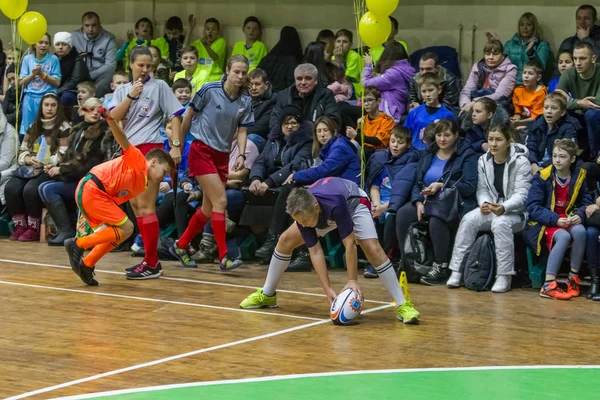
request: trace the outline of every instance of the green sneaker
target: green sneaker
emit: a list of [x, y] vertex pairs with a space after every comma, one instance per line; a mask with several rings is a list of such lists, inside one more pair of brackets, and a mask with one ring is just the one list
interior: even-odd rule
[[176, 241], [169, 249], [170, 254], [177, 259], [181, 263], [184, 268], [197, 268], [195, 261], [191, 259], [189, 255], [187, 250], [179, 248]]
[[273, 296], [268, 296], [263, 294], [261, 289], [257, 289], [255, 292], [248, 296], [245, 300], [240, 303], [240, 308], [245, 309], [269, 308], [273, 308], [277, 307], [277, 296], [276, 292]]
[[397, 318], [405, 324], [418, 324], [419, 322], [420, 314], [415, 308], [412, 302], [406, 301], [397, 308]]

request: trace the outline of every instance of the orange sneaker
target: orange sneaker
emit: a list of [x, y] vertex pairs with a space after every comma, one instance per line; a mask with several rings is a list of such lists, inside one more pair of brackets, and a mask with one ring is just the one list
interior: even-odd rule
[[576, 275], [568, 279], [567, 286], [567, 293], [571, 295], [573, 297], [579, 297], [580, 295], [580, 278]]
[[565, 292], [559, 287], [557, 282], [555, 280], [551, 282], [544, 284], [541, 289], [540, 294], [541, 297], [550, 298], [561, 300], [569, 300], [573, 296], [569, 293]]

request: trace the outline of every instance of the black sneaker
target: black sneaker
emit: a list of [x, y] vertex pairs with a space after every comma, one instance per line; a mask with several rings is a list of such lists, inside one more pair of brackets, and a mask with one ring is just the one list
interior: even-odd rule
[[70, 264], [73, 270], [77, 275], [81, 277], [82, 271], [81, 273], [81, 268], [83, 256], [85, 250], [76, 245], [76, 238], [70, 238], [65, 240], [64, 244], [66, 252], [69, 256]]
[[378, 274], [375, 268], [370, 264], [365, 267], [363, 276], [368, 279], [378, 278]]
[[142, 262], [132, 271], [131, 271], [126, 274], [126, 278], [132, 280], [142, 280], [159, 278], [163, 272], [161, 264], [159, 262], [155, 268], [151, 268], [146, 262]]
[[142, 264], [140, 263], [141, 264], [137, 264], [133, 266], [126, 268], [125, 271], [126, 274], [132, 272]]
[[225, 255], [223, 259], [220, 262], [220, 268], [221, 272], [229, 272], [243, 265], [243, 261], [239, 259], [236, 259], [232, 258], [227, 255]]
[[81, 260], [80, 264], [80, 268], [81, 272], [80, 276], [81, 280], [89, 286], [98, 286], [98, 282], [94, 279], [95, 271], [94, 273], [95, 267], [87, 267]]
[[432, 268], [426, 276], [421, 277], [420, 282], [425, 285], [433, 286], [438, 285], [444, 285], [448, 280], [450, 276], [451, 272], [447, 265], [445, 266], [441, 263], [434, 262]]
[[308, 251], [301, 251], [291, 260], [291, 262], [285, 272], [310, 272], [312, 269], [312, 263]]
[[274, 252], [278, 241], [278, 237], [272, 234], [268, 234], [266, 240], [263, 244], [255, 253], [255, 257], [259, 259], [270, 259]]

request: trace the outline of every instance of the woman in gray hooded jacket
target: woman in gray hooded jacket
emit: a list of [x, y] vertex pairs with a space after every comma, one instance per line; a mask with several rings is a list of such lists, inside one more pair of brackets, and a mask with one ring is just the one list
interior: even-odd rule
[[497, 266], [497, 276], [491, 292], [500, 293], [509, 291], [514, 270], [514, 233], [524, 229], [526, 221], [526, 202], [531, 183], [532, 176], [527, 147], [513, 142], [513, 129], [506, 125], [497, 125], [490, 128], [488, 136], [489, 151], [479, 158], [478, 165], [478, 176], [477, 199], [479, 207], [465, 215], [460, 224], [456, 237], [450, 267], [452, 273], [447, 283], [447, 287], [458, 288], [461, 283], [460, 265], [467, 249], [475, 240], [480, 231], [491, 231], [494, 237]]

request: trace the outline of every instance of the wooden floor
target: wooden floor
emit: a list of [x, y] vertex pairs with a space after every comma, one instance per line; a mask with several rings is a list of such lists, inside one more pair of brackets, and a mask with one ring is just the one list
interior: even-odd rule
[[[265, 279], [266, 266], [247, 265], [230, 274], [220, 274], [216, 265], [203, 266], [197, 270], [185, 270], [170, 262], [164, 263], [165, 277], [157, 280], [127, 281], [121, 272], [136, 261], [124, 253], [110, 254], [98, 266], [99, 287], [87, 288], [71, 270], [64, 250], [37, 244], [22, 244], [0, 241], [0, 398], [31, 393], [21, 398], [46, 398], [157, 385], [290, 374], [349, 370], [506, 365], [598, 364], [598, 325], [600, 306], [582, 298], [564, 302], [541, 299], [534, 290], [518, 290], [502, 295], [412, 285], [410, 291], [423, 319], [419, 326], [405, 326], [397, 321], [386, 292], [378, 280], [361, 280], [362, 290], [369, 301], [358, 326], [334, 327], [328, 320], [328, 305], [321, 293], [316, 275], [309, 273], [286, 273], [279, 292], [279, 308], [257, 312], [239, 310], [238, 303]], [[344, 285], [345, 271], [332, 271], [331, 275], [337, 291]]]

